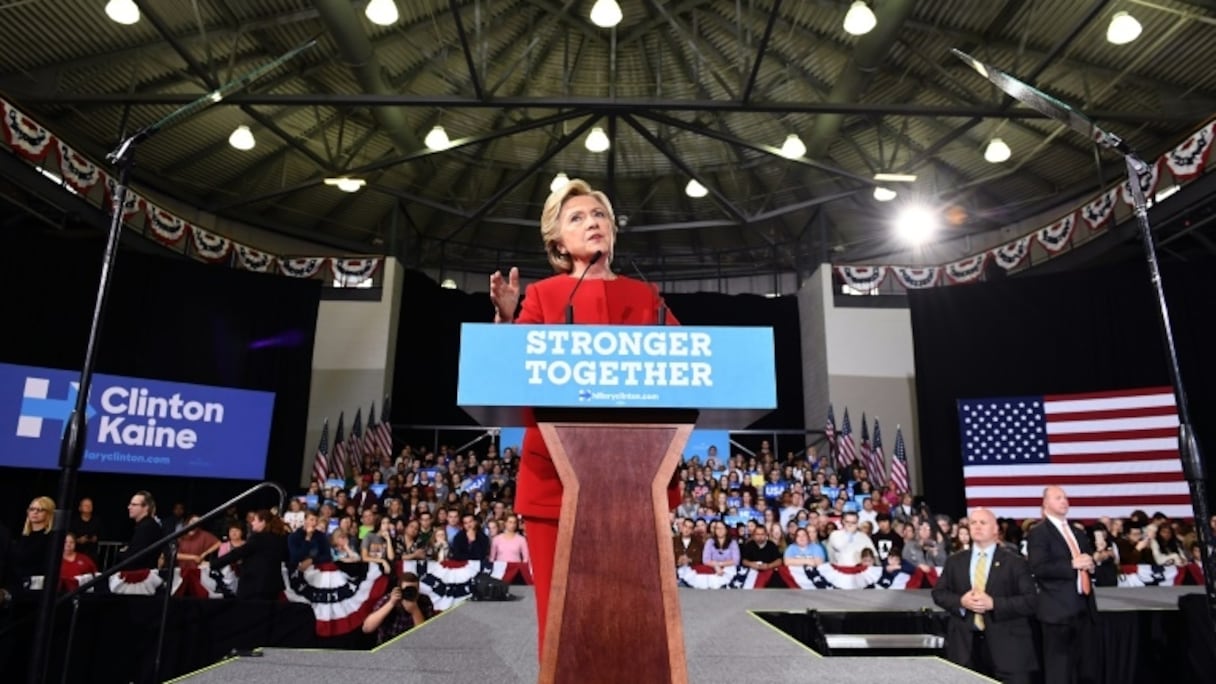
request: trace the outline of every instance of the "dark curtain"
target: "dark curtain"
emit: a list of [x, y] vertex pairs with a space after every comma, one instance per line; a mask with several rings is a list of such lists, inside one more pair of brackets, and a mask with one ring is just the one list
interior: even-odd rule
[[[265, 477], [294, 487], [299, 475], [306, 418], [314, 336], [321, 283], [248, 272], [171, 257], [143, 254], [124, 248], [118, 258], [96, 366], [96, 372], [276, 392]], [[0, 255], [0, 282], [4, 285], [7, 332], [0, 343], [0, 360], [10, 363], [79, 370], [83, 362], [104, 246], [100, 236], [15, 229], [6, 232], [6, 248]], [[81, 473], [76, 492], [94, 498], [105, 539], [126, 539], [129, 534], [126, 500], [137, 489], [149, 489], [164, 514], [176, 500], [201, 513], [255, 483], [245, 481]], [[20, 527], [25, 506], [34, 495], [56, 495], [59, 471], [5, 468], [0, 480], [0, 503], [4, 525]]]
[[[436, 425], [460, 425], [473, 423], [455, 404], [460, 325], [465, 322], [491, 322], [494, 316], [487, 291], [472, 293], [444, 289], [420, 272], [406, 271], [398, 337], [392, 400], [393, 421], [397, 424]], [[750, 427], [765, 429], [802, 429], [804, 421], [801, 382], [800, 334], [796, 297], [768, 298], [756, 295], [670, 294], [665, 297], [672, 312], [684, 325], [745, 326], [772, 326], [774, 332], [778, 408]]]
[[[1086, 392], [1169, 385], [1168, 365], [1156, 312], [1159, 308], [1142, 260], [1095, 269], [909, 292], [914, 341], [920, 440], [924, 495], [934, 509], [961, 515], [965, 507], [956, 399], [995, 396]], [[1216, 334], [1212, 297], [1216, 290], [1216, 262], [1166, 263], [1163, 275], [1181, 366], [1200, 445], [1207, 445], [1206, 470], [1211, 472], [1216, 441], [1216, 366], [1207, 350]]]

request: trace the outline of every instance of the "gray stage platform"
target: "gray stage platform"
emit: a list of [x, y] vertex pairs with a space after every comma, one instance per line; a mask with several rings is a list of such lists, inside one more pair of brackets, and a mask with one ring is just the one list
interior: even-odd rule
[[[796, 591], [788, 590], [710, 591], [684, 589], [680, 591], [690, 681], [694, 683], [731, 681], [800, 682], [827, 680], [840, 684], [885, 681], [894, 672], [903, 681], [956, 684], [992, 681], [937, 658], [823, 658], [752, 614], [757, 611], [900, 611], [936, 610], [928, 591]], [[523, 600], [503, 603], [464, 603], [411, 632], [370, 652], [279, 649], [265, 649], [263, 657], [232, 659], [174, 681], [194, 684], [244, 682], [256, 684], [303, 684], [313, 682], [358, 682], [362, 684], [421, 682], [534, 683], [537, 677], [536, 626], [531, 588], [515, 586], [511, 591]], [[1176, 610], [1179, 595], [1202, 592], [1202, 587], [1156, 588], [1098, 590], [1099, 608], [1106, 611]], [[634, 683], [624, 662], [620, 673], [610, 681]]]

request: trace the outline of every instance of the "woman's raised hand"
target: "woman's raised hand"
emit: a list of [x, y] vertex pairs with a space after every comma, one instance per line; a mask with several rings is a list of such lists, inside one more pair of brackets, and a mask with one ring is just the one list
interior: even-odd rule
[[509, 270], [508, 276], [504, 278], [500, 270], [490, 275], [490, 297], [495, 309], [495, 322], [512, 322], [519, 300], [520, 293], [518, 268], [514, 267]]

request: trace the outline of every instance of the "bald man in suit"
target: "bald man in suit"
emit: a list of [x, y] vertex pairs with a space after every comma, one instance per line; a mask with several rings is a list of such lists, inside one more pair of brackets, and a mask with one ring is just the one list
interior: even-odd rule
[[935, 603], [949, 614], [946, 644], [947, 659], [960, 665], [1007, 683], [1028, 684], [1038, 668], [1031, 622], [1036, 611], [1037, 593], [1028, 565], [1018, 552], [998, 543], [998, 527], [995, 516], [989, 509], [977, 508], [968, 516], [973, 548], [957, 552], [947, 559], [942, 575], [932, 591]]

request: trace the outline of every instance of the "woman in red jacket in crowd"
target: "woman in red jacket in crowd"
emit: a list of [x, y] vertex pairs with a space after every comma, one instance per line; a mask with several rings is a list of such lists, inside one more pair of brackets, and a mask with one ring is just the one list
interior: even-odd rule
[[[505, 278], [500, 271], [490, 275], [490, 296], [495, 308], [495, 323], [556, 324], [566, 323], [566, 306], [577, 283], [583, 278], [572, 302], [575, 324], [656, 325], [663, 302], [652, 285], [613, 273], [612, 264], [617, 227], [611, 203], [605, 194], [581, 180], [573, 180], [551, 193], [544, 205], [541, 217], [541, 235], [549, 261], [558, 274], [531, 284], [517, 316], [520, 295], [519, 270], [513, 267]], [[563, 487], [538, 428], [530, 424], [524, 437], [518, 475], [514, 510], [525, 518], [535, 589], [541, 654], [543, 645], [558, 532], [558, 523]], [[677, 324], [670, 315], [665, 322]], [[680, 501], [677, 493], [672, 508]]]

